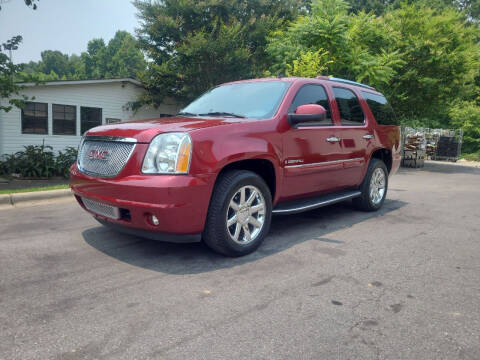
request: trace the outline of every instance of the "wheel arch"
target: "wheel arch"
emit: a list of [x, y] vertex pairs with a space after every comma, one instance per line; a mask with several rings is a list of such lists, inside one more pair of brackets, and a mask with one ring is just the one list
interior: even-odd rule
[[393, 160], [392, 155], [392, 151], [385, 148], [379, 148], [372, 152], [370, 159], [375, 158], [380, 160], [384, 162], [387, 168], [389, 174], [390, 174], [392, 167]]
[[255, 173], [263, 179], [267, 185], [270, 191], [273, 200], [275, 197], [278, 187], [278, 176], [277, 176], [274, 163], [271, 160], [264, 157], [257, 157], [253, 158], [239, 160], [236, 160], [228, 163], [223, 166], [216, 177], [215, 184], [217, 183], [219, 178], [225, 173], [232, 170], [244, 170], [251, 171]]

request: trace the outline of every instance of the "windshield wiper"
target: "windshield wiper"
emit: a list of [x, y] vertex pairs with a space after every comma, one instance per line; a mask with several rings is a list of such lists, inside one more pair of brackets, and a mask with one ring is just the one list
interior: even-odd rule
[[233, 113], [227, 112], [210, 112], [206, 113], [197, 114], [200, 116], [229, 116], [239, 118], [245, 118], [245, 116]]
[[199, 116], [199, 114], [187, 112], [180, 112], [176, 115], [183, 116]]

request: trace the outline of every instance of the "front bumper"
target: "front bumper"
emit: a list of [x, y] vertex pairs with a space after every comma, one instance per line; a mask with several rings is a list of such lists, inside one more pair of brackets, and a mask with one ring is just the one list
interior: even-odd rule
[[[183, 242], [190, 238], [193, 242], [203, 230], [215, 179], [215, 174], [196, 175], [131, 175], [109, 179], [91, 177], [79, 171], [75, 163], [71, 170], [70, 185], [80, 205], [87, 211], [91, 213], [101, 222], [116, 228], [145, 237], [168, 241]], [[120, 219], [112, 219], [87, 210], [81, 199], [86, 198], [119, 208], [121, 215]], [[159, 221], [159, 225], [154, 225], [151, 221], [151, 215], [155, 215]]]

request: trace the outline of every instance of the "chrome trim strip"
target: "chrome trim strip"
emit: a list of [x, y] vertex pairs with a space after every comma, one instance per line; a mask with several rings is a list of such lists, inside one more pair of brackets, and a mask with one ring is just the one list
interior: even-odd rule
[[329, 205], [346, 200], [357, 197], [361, 195], [361, 191], [356, 191], [349, 194], [334, 198], [318, 202], [318, 203], [311, 204], [304, 206], [296, 207], [298, 208], [272, 210], [272, 214], [289, 214], [301, 212]]
[[304, 164], [294, 165], [286, 165], [283, 167], [288, 168], [304, 167], [309, 166], [316, 166], [320, 165], [331, 164], [347, 162], [358, 161], [363, 160], [363, 158], [355, 158], [351, 159], [347, 159], [330, 161], [321, 162]]
[[133, 138], [126, 137], [106, 136], [93, 136], [88, 135], [83, 137], [85, 140], [94, 141], [98, 141], [117, 142], [136, 143], [137, 143], [137, 139]]

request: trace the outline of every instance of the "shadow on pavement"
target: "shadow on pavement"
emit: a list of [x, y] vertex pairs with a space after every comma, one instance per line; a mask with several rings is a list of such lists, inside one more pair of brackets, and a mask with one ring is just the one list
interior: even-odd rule
[[300, 243], [307, 241], [319, 241], [324, 242], [326, 247], [331, 246], [333, 252], [338, 251], [335, 246], [341, 245], [344, 241], [328, 239], [328, 234], [370, 219], [383, 216], [408, 204], [401, 201], [387, 199], [379, 212], [369, 213], [354, 210], [350, 202], [341, 203], [311, 211], [294, 215], [273, 217], [270, 233], [260, 248], [252, 254], [239, 258], [228, 258], [217, 254], [208, 249], [203, 243], [183, 244], [176, 244], [154, 241], [115, 232], [102, 226], [86, 230], [81, 234], [87, 243], [98, 250], [120, 261], [136, 266], [155, 271], [172, 274], [190, 274], [207, 272], [225, 268], [230, 268], [281, 252]]
[[405, 174], [411, 174], [417, 172], [430, 172], [446, 174], [480, 174], [480, 168], [466, 165], [462, 165], [461, 163], [449, 163], [441, 162], [430, 161], [426, 162], [424, 168], [401, 168], [398, 173]]

